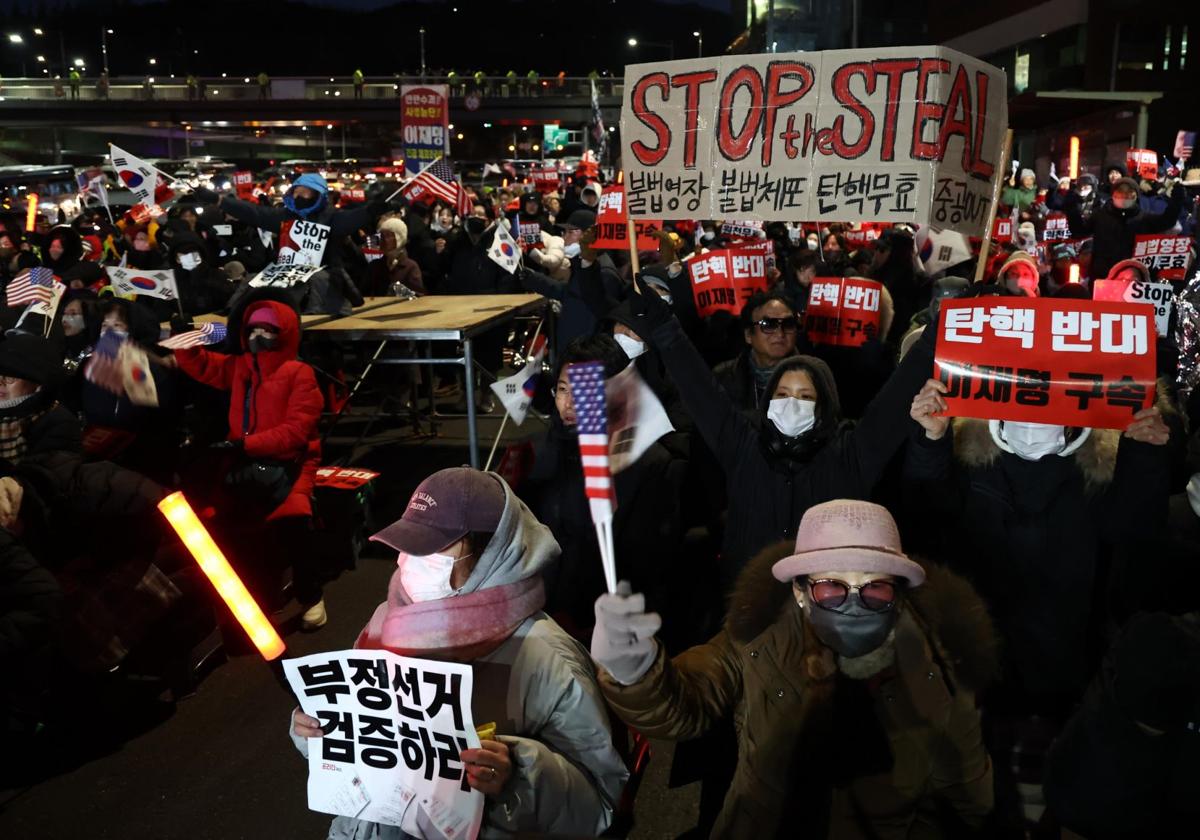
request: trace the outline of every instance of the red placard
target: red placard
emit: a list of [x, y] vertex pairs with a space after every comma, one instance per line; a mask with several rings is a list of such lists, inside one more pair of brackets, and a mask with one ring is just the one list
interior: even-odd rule
[[233, 174], [233, 181], [237, 197], [246, 200], [252, 199], [254, 186], [253, 181], [253, 174], [249, 171], [235, 171]]
[[805, 329], [811, 343], [851, 347], [858, 347], [879, 335], [880, 317], [881, 286], [878, 282], [863, 278], [815, 277], [811, 284], [805, 314]]
[[1171, 234], [1137, 234], [1135, 238], [1133, 258], [1150, 268], [1160, 272], [1164, 270], [1181, 270], [1185, 273], [1190, 264], [1193, 241], [1191, 237]]
[[1081, 427], [1125, 429], [1135, 413], [1153, 403], [1155, 382], [1155, 329], [1152, 310], [1141, 304], [1087, 300], [996, 298], [942, 302], [934, 374], [950, 387], [946, 395], [949, 415]]
[[516, 230], [513, 231], [515, 238], [525, 251], [531, 248], [542, 248], [541, 230], [540, 223], [536, 222], [529, 222], [522, 220], [519, 214], [516, 217]]
[[381, 474], [369, 470], [352, 468], [320, 467], [316, 472], [315, 482], [317, 486], [351, 490], [360, 488]]
[[1059, 211], [1053, 211], [1047, 215], [1042, 238], [1043, 242], [1066, 241], [1071, 239], [1071, 233], [1066, 214]]
[[340, 191], [340, 197], [343, 202], [356, 202], [360, 203], [365, 201], [365, 189], [361, 188], [345, 188]]
[[557, 191], [560, 185], [560, 180], [557, 168], [554, 164], [546, 164], [531, 170], [531, 177], [535, 187], [539, 193], [547, 194], [552, 193]]
[[[597, 219], [598, 237], [593, 247], [599, 249], [628, 249], [627, 216], [624, 192], [622, 187], [610, 187], [601, 197]], [[635, 224], [637, 239], [636, 247], [640, 251], [646, 250], [651, 251], [658, 249], [658, 241], [655, 235], [661, 225], [657, 222], [648, 220], [638, 220]]]
[[858, 247], [867, 245], [877, 240], [883, 231], [892, 227], [892, 223], [863, 222], [857, 230], [845, 230], [842, 235], [848, 244]]
[[707, 317], [719, 311], [740, 314], [742, 308], [753, 294], [766, 289], [767, 249], [760, 246], [745, 246], [736, 248], [712, 250], [688, 260], [687, 265], [699, 317]]
[[999, 242], [1012, 242], [1014, 235], [1014, 226], [1011, 218], [998, 216], [995, 220], [992, 235], [993, 240]]
[[1154, 150], [1146, 149], [1137, 149], [1129, 148], [1127, 152], [1127, 170], [1130, 176], [1151, 179], [1155, 179], [1158, 174], [1158, 155]]

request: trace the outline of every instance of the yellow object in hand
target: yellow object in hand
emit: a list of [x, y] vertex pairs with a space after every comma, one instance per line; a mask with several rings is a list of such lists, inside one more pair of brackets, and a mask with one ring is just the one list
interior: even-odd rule
[[482, 740], [494, 740], [495, 738], [497, 726], [495, 722], [490, 722], [476, 727], [478, 737]]

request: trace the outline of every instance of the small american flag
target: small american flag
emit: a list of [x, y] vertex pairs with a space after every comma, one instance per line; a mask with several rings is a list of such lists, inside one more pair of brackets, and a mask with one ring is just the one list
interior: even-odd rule
[[55, 276], [51, 269], [44, 267], [34, 267], [21, 272], [11, 281], [6, 290], [6, 301], [8, 307], [26, 306], [32, 303], [40, 303], [47, 304], [53, 299]]
[[600, 361], [568, 365], [568, 377], [576, 414], [580, 450], [585, 479], [585, 489], [594, 522], [611, 518], [616, 505], [615, 491], [610, 470], [604, 368]]
[[124, 393], [124, 380], [117, 358], [126, 339], [114, 333], [107, 331], [100, 336], [84, 369], [85, 378], [102, 388], [116, 394]]
[[218, 322], [202, 323], [197, 329], [179, 334], [159, 342], [159, 346], [172, 350], [217, 344], [224, 340], [227, 334], [226, 325]]
[[414, 200], [424, 200], [423, 193], [433, 199], [439, 199], [454, 207], [457, 214], [461, 217], [467, 217], [472, 209], [472, 201], [455, 177], [451, 166], [444, 158], [440, 157], [419, 173], [404, 189], [404, 196]]

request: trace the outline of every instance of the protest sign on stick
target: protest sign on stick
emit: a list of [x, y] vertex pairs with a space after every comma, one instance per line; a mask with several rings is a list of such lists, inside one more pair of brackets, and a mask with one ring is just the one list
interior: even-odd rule
[[945, 396], [949, 415], [1081, 427], [1126, 429], [1136, 412], [1153, 404], [1156, 377], [1153, 314], [1145, 305], [1091, 300], [990, 298], [969, 300], [942, 302], [934, 374], [950, 387]]
[[880, 221], [931, 224], [976, 236], [982, 235], [1007, 116], [1006, 77], [1002, 70], [940, 45], [881, 49], [718, 56], [626, 66], [621, 128], [626, 189], [631, 218], [685, 217], [741, 220]]
[[320, 720], [325, 736], [309, 741], [308, 805], [311, 810], [399, 827], [410, 836], [451, 839], [476, 837], [482, 819], [483, 795], [468, 786], [465, 766], [459, 758], [462, 750], [481, 747], [472, 717], [473, 674], [470, 665], [401, 656], [386, 650], [358, 649], [315, 654], [283, 661], [283, 670], [303, 712]]
[[692, 284], [693, 294], [700, 317], [707, 317], [718, 311], [740, 314], [742, 307], [754, 293], [765, 290], [767, 286], [766, 271], [770, 242], [753, 245], [746, 245], [735, 248], [713, 250], [691, 257], [686, 264]]
[[879, 336], [882, 287], [878, 282], [864, 278], [815, 277], [810, 285], [808, 303], [805, 310], [804, 325], [810, 343], [836, 346], [858, 347]]

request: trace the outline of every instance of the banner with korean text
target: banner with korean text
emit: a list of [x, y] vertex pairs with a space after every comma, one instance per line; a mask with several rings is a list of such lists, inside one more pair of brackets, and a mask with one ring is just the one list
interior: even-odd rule
[[448, 107], [449, 89], [448, 85], [402, 85], [401, 90], [401, 118], [404, 162], [407, 175], [415, 175], [427, 165], [449, 153]]
[[878, 282], [864, 278], [815, 277], [811, 283], [804, 318], [804, 326], [810, 342], [835, 346], [858, 347], [879, 335], [882, 287]]
[[[617, 185], [605, 190], [601, 197], [596, 219], [597, 229], [597, 239], [593, 247], [599, 249], [619, 249], [624, 250], [628, 248], [628, 229], [624, 190]], [[640, 220], [635, 222], [635, 230], [637, 238], [636, 246], [639, 251], [655, 251], [658, 247], [658, 241], [655, 234], [660, 227], [657, 221]]]
[[945, 395], [949, 415], [1094, 428], [1127, 428], [1136, 412], [1153, 404], [1155, 385], [1155, 330], [1153, 309], [1141, 304], [1089, 300], [993, 298], [942, 302], [934, 374], [950, 387]]
[[700, 317], [707, 317], [722, 310], [738, 316], [744, 305], [754, 293], [767, 289], [767, 256], [773, 253], [773, 243], [765, 242], [760, 244], [707, 251], [688, 260], [686, 264], [692, 284], [694, 300]]
[[881, 221], [929, 224], [981, 237], [991, 201], [991, 183], [1007, 122], [1006, 78], [1003, 70], [937, 45], [881, 49], [723, 56], [626, 66], [622, 118], [622, 158], [631, 217], [735, 218], [740, 220]]

